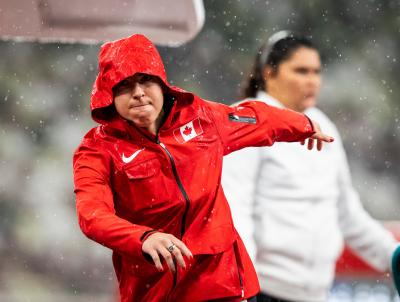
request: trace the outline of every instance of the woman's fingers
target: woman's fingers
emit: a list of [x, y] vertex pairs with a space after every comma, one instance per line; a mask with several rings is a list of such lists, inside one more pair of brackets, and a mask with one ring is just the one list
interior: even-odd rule
[[148, 252], [148, 253], [152, 259], [158, 271], [163, 271], [163, 267], [160, 260], [159, 255], [156, 249], [154, 249]]
[[173, 235], [171, 240], [172, 244], [172, 248], [173, 247], [171, 252], [174, 256], [177, 261], [177, 262], [181, 267], [186, 268], [186, 264], [184, 259], [183, 256], [185, 256], [189, 258], [193, 258], [193, 255], [184, 243], [175, 237]]
[[159, 271], [163, 270], [162, 262], [161, 260], [163, 257], [172, 273], [176, 271], [176, 263], [183, 268], [186, 268], [186, 265], [184, 257], [193, 258], [192, 254], [185, 244], [174, 236], [174, 235], [158, 232], [149, 236], [143, 243], [142, 247], [142, 251], [150, 255], [156, 267]]
[[321, 132], [318, 132], [311, 136], [311, 138], [312, 138], [320, 140], [327, 142], [329, 142], [329, 143], [334, 141], [334, 138], [330, 136], [326, 135], [325, 134]]
[[175, 244], [179, 249], [182, 253], [183, 255], [189, 258], [193, 258], [193, 254], [191, 252], [183, 242], [175, 238], [173, 241]]
[[[323, 142], [327, 142], [330, 143], [334, 141], [334, 138], [323, 133], [318, 123], [314, 121], [312, 121], [313, 127], [315, 131], [315, 132], [308, 140], [307, 148], [310, 150], [314, 149], [315, 144], [314, 140], [317, 140], [316, 145], [316, 147], [318, 151], [322, 150], [323, 144]], [[306, 143], [303, 141], [301, 141], [301, 144], [303, 145]]]
[[162, 246], [161, 248], [160, 246], [159, 252], [161, 255], [165, 260], [167, 264], [167, 265], [172, 272], [176, 272], [175, 264], [174, 262], [174, 258], [172, 254], [168, 249], [168, 247]]
[[177, 262], [178, 265], [185, 269], [186, 268], [186, 264], [184, 260], [183, 256], [180, 249], [179, 249], [176, 245], [171, 253], [175, 258]]
[[308, 141], [308, 149], [311, 150], [313, 149], [314, 143], [314, 139], [310, 138]]
[[[311, 150], [315, 147], [315, 143], [314, 140], [316, 140], [316, 147], [318, 151], [321, 151], [323, 146], [323, 142], [333, 142], [334, 139], [328, 136], [327, 137], [326, 139], [317, 139], [319, 138], [312, 137], [308, 139], [307, 147], [310, 151]], [[299, 142], [303, 145], [306, 143], [303, 141]]]
[[317, 140], [317, 150], [320, 151], [322, 150], [323, 143], [322, 140]]
[[[321, 129], [320, 125], [315, 121], [312, 120], [313, 127], [315, 131], [315, 132], [311, 137], [311, 138], [327, 142], [329, 142], [329, 143], [334, 141], [333, 137], [327, 135], [322, 132]], [[322, 145], [321, 146], [322, 148]]]

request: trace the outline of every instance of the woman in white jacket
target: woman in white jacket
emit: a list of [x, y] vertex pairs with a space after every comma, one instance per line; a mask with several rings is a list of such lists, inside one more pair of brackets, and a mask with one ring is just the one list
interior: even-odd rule
[[230, 201], [235, 224], [253, 260], [258, 273], [262, 292], [257, 298], [257, 302], [288, 301], [317, 302], [326, 300], [334, 277], [335, 263], [342, 250], [344, 241], [365, 260], [378, 270], [385, 271], [389, 269], [391, 256], [397, 245], [393, 237], [363, 209], [358, 196], [352, 185], [346, 156], [336, 127], [325, 114], [315, 107], [321, 81], [321, 64], [318, 49], [307, 39], [294, 36], [285, 32], [279, 32], [270, 38], [267, 44], [258, 52], [245, 94], [245, 98], [254, 98], [278, 107], [284, 107], [307, 114], [310, 118], [319, 122], [322, 128], [336, 139], [335, 143], [324, 146], [323, 150], [317, 156], [301, 148], [300, 144], [280, 144], [272, 148], [253, 148], [240, 151], [225, 158], [222, 181], [225, 193]]

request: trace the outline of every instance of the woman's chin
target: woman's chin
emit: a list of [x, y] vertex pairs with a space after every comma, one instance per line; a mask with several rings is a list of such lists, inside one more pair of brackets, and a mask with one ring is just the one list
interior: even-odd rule
[[146, 128], [150, 126], [154, 123], [154, 119], [151, 118], [151, 116], [144, 116], [140, 117], [136, 117], [131, 119], [132, 122], [137, 126], [142, 128]]
[[309, 98], [304, 101], [303, 104], [305, 108], [306, 109], [316, 106], [316, 100], [313, 96], [313, 98]]

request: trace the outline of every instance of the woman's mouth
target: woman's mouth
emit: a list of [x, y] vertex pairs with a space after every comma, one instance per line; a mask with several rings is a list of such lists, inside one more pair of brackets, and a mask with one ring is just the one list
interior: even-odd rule
[[150, 105], [151, 104], [132, 104], [134, 105], [129, 105], [129, 107], [127, 108], [132, 109], [140, 109]]
[[316, 94], [314, 93], [308, 93], [304, 95], [305, 100], [306, 99], [315, 98], [316, 96]]

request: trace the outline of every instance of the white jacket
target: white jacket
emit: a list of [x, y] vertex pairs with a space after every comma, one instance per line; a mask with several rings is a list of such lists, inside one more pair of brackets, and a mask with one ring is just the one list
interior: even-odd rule
[[[388, 232], [363, 209], [358, 196], [352, 185], [347, 160], [338, 131], [333, 123], [318, 108], [312, 108], [304, 112], [312, 119], [319, 123], [324, 132], [334, 137], [336, 142], [324, 144], [322, 152], [314, 150], [310, 151], [299, 143], [277, 143], [271, 148], [248, 148], [231, 154], [224, 159], [222, 182], [225, 193], [230, 204], [236, 228], [244, 241], [257, 269], [262, 291], [282, 299], [311, 302], [318, 301], [325, 301], [333, 281], [336, 261], [343, 248], [343, 240], [364, 259], [377, 269], [384, 271], [389, 269], [391, 256], [397, 244], [392, 235]], [[284, 106], [263, 92], [259, 92], [256, 99], [278, 107]]]

